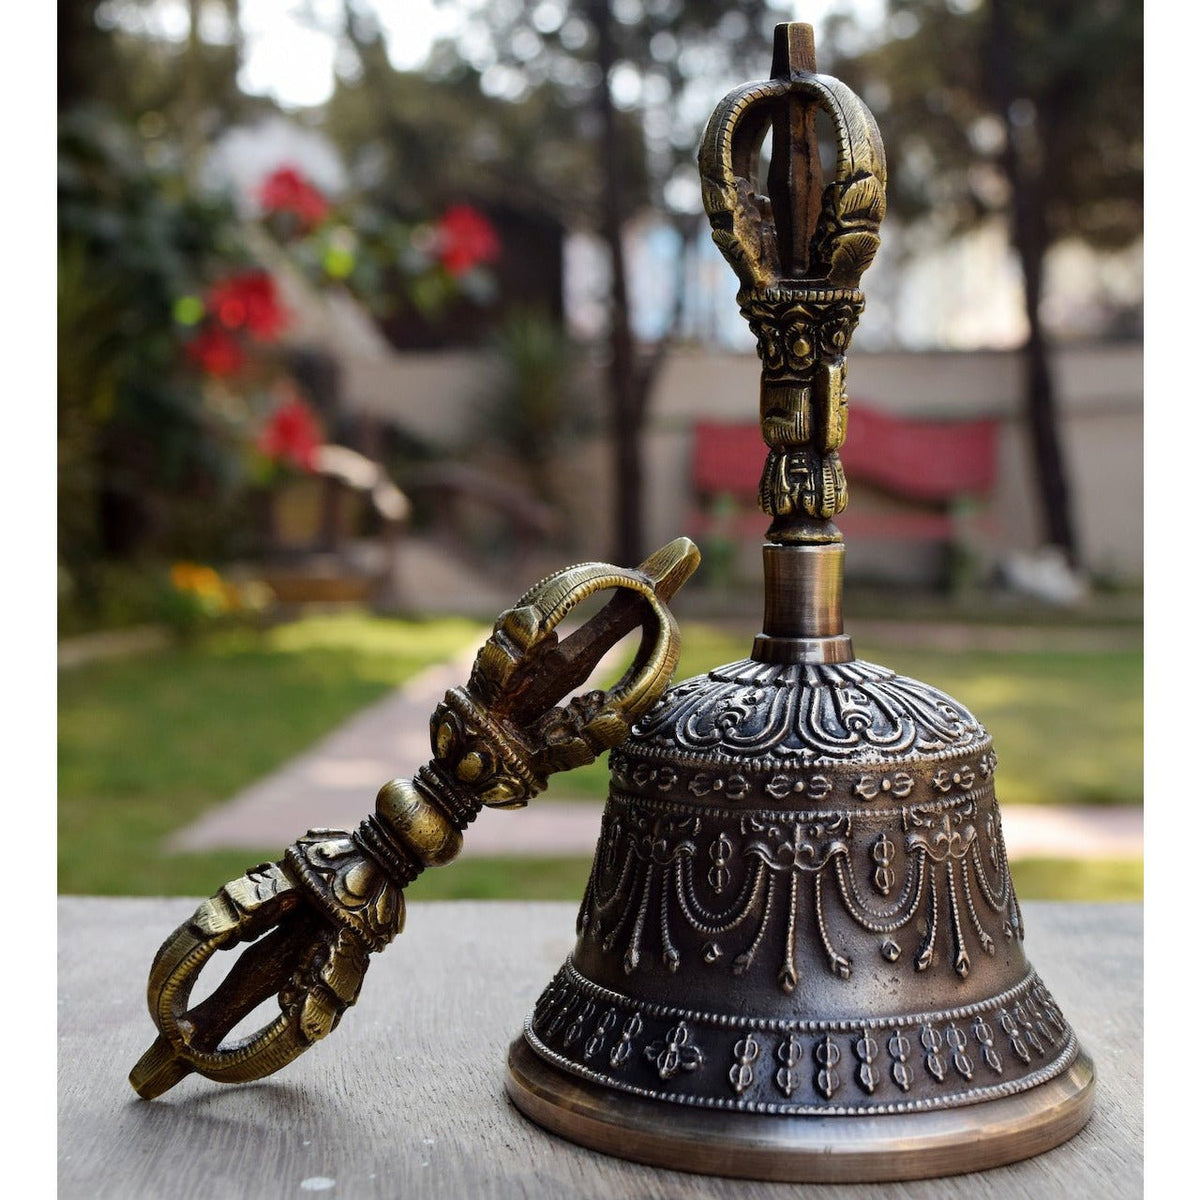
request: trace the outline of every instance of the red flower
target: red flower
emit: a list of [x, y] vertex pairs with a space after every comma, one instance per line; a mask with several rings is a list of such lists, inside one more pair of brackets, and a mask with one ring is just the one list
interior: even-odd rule
[[208, 300], [209, 311], [215, 314], [218, 321], [228, 329], [244, 328], [256, 337], [265, 341], [274, 340], [286, 326], [287, 314], [280, 303], [273, 279], [266, 271], [251, 270], [219, 282], [210, 289]]
[[323, 440], [322, 430], [313, 412], [300, 398], [293, 396], [278, 407], [269, 419], [257, 442], [257, 447], [262, 454], [276, 461], [284, 461], [306, 470], [314, 470], [317, 452]]
[[436, 228], [436, 250], [439, 261], [452, 276], [463, 274], [479, 264], [494, 261], [500, 254], [500, 243], [492, 224], [478, 210], [466, 205], [457, 205], [447, 210], [438, 221]]
[[329, 211], [330, 205], [322, 193], [299, 171], [292, 167], [280, 167], [265, 179], [259, 190], [259, 202], [266, 213], [285, 213], [296, 217], [305, 230], [313, 228], [323, 220]]
[[201, 332], [186, 346], [188, 357], [205, 372], [213, 376], [222, 377], [233, 375], [241, 369], [245, 360], [244, 352], [238, 342], [228, 332], [218, 327], [208, 327]]

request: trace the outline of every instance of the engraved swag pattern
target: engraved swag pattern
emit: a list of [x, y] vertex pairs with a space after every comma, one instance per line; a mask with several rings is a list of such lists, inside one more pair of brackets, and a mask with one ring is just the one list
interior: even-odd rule
[[[672, 973], [681, 965], [684, 945], [697, 946], [705, 964], [728, 963], [733, 976], [745, 975], [755, 965], [771, 927], [785, 923], [782, 958], [774, 967], [777, 986], [786, 994], [796, 991], [806, 951], [838, 977], [850, 978], [854, 961], [845, 947], [837, 945], [828, 919], [833, 904], [859, 929], [876, 938], [879, 955], [895, 963], [907, 949], [917, 973], [933, 966], [939, 945], [959, 978], [970, 974], [972, 952], [995, 953], [995, 940], [987, 924], [1007, 939], [1023, 937], [1023, 926], [1004, 850], [999, 815], [989, 789], [940, 806], [901, 809], [898, 828], [880, 831], [877, 823], [851, 813], [746, 812], [732, 831], [723, 813], [611, 794], [597, 851], [578, 916], [577, 933], [620, 955], [625, 974], [634, 973], [655, 941], [663, 962]], [[882, 903], [870, 897], [872, 891], [890, 899]], [[807, 946], [799, 931], [811, 930]]]

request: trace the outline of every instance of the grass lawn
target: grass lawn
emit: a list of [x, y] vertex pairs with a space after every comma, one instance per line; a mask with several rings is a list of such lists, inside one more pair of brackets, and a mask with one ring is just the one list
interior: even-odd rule
[[[264, 632], [241, 631], [218, 634], [194, 646], [91, 664], [59, 674], [59, 889], [68, 893], [133, 894], [210, 893], [233, 866], [231, 878], [250, 864], [244, 852], [164, 858], [159, 848], [162, 838], [317, 741], [350, 716], [425, 667], [479, 643], [486, 632], [479, 624], [457, 619], [413, 622], [351, 614], [313, 617]], [[271, 847], [266, 856], [276, 857], [283, 847]], [[364, 796], [364, 816], [374, 797]]]
[[[262, 633], [224, 633], [191, 647], [92, 664], [59, 674], [59, 889], [66, 893], [206, 895], [256, 861], [278, 857], [283, 846], [167, 857], [160, 851], [163, 837], [303, 750], [358, 710], [427, 665], [479, 643], [487, 630], [463, 619], [413, 622], [349, 615], [312, 617]], [[858, 646], [858, 654], [939, 685], [974, 710], [997, 738], [1001, 803], [1141, 803], [1141, 653], [1134, 651], [1048, 655], [915, 651], [900, 647]], [[587, 867], [580, 859], [529, 862], [469, 860], [416, 881], [413, 897], [494, 895], [579, 898]], [[1141, 889], [1141, 863], [1104, 867], [1051, 865], [1030, 876], [1031, 898], [1116, 886], [1122, 896]], [[751, 634], [735, 638], [703, 625], [685, 625], [679, 679], [746, 655]], [[600, 764], [555, 778], [549, 796], [604, 798], [607, 765]], [[368, 812], [374, 795], [364, 793], [363, 812]]]

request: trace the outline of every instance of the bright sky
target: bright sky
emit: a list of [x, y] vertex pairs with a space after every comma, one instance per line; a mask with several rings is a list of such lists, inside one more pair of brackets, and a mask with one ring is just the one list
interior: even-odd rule
[[[241, 0], [242, 23], [246, 41], [246, 56], [239, 82], [246, 91], [270, 95], [284, 106], [310, 106], [322, 103], [331, 95], [338, 41], [330, 33], [342, 24], [342, 0], [312, 0], [286, 4], [276, 0]], [[436, 38], [453, 34], [463, 19], [458, 5], [438, 4], [431, 0], [378, 0], [373, 9], [384, 28], [391, 62], [400, 70], [419, 67]]]
[[[241, 0], [241, 19], [245, 37], [246, 56], [240, 78], [241, 86], [250, 93], [269, 95], [287, 108], [320, 105], [331, 94], [338, 44], [335, 32], [342, 24], [342, 0]], [[401, 70], [420, 66], [435, 39], [456, 34], [464, 25], [466, 15], [489, 0], [455, 0], [451, 3], [434, 0], [376, 0], [371, 6], [386, 31], [390, 61]], [[180, 40], [187, 34], [187, 0], [159, 0], [148, 8], [120, 0], [111, 0], [102, 7], [102, 19]], [[850, 8], [868, 17], [880, 11], [884, 0], [793, 0], [794, 18], [818, 25], [835, 7]], [[208, 40], [221, 41], [230, 33], [222, 8], [206, 5], [203, 34]], [[535, 25], [541, 16], [549, 28], [558, 28], [563, 0], [531, 0]], [[623, 0], [614, 0], [619, 15]]]

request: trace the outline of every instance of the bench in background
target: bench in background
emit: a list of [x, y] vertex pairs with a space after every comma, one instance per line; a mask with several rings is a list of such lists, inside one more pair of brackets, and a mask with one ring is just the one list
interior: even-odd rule
[[[836, 521], [848, 538], [950, 548], [959, 535], [958, 514], [966, 504], [986, 501], [996, 481], [997, 427], [995, 420], [945, 421], [899, 417], [852, 402], [846, 443], [840, 452], [850, 485], [851, 505]], [[766, 452], [758, 422], [697, 422], [690, 469], [696, 505], [689, 519], [689, 534], [700, 539], [718, 536], [758, 542], [769, 522], [757, 507], [758, 484]]]

